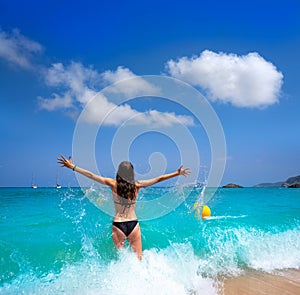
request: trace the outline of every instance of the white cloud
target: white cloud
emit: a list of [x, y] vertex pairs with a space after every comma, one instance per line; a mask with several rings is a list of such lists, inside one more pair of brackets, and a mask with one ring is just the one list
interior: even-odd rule
[[239, 56], [235, 54], [215, 53], [211, 51], [207, 50], [202, 52], [199, 56], [195, 56], [191, 58], [183, 57], [176, 61], [172, 60], [168, 61], [166, 67], [170, 75], [206, 90], [209, 97], [212, 101], [218, 100], [224, 102], [229, 102], [238, 107], [261, 107], [270, 105], [278, 102], [280, 91], [283, 81], [283, 74], [277, 70], [272, 63], [268, 62], [257, 53], [250, 53], [243, 56]]
[[45, 75], [46, 85], [54, 87], [60, 87], [63, 89], [69, 89], [69, 93], [75, 100], [82, 104], [87, 103], [96, 93], [95, 89], [100, 80], [100, 74], [96, 71], [91, 68], [84, 67], [81, 63], [76, 62], [72, 62], [66, 67], [61, 63], [57, 63], [52, 65], [52, 67], [48, 69]]
[[125, 122], [133, 125], [138, 124], [138, 125], [159, 126], [165, 126], [165, 127], [174, 125], [179, 124], [190, 126], [195, 125], [192, 117], [181, 115], [177, 115], [174, 113], [165, 112], [167, 113], [160, 112], [156, 110], [152, 110], [144, 112], [139, 112], [136, 110], [132, 109], [130, 105], [126, 104], [122, 105], [117, 105], [113, 103], [109, 102], [105, 96], [101, 94], [97, 94], [94, 98], [92, 102], [86, 105], [83, 115], [82, 119], [88, 123], [97, 124], [109, 125], [114, 126], [119, 126]]
[[[125, 94], [133, 97], [137, 95], [141, 96], [144, 93], [159, 93], [158, 89], [146, 81], [132, 73], [129, 69], [118, 67], [116, 71], [107, 71], [101, 74], [91, 68], [86, 68], [80, 63], [73, 62], [66, 66], [61, 63], [54, 64], [44, 72], [45, 79], [47, 86], [59, 88], [61, 95], [55, 93], [49, 98], [38, 97], [38, 102], [41, 109], [52, 111], [60, 109], [72, 111], [85, 109], [83, 120], [92, 124], [100, 124], [118, 126], [129, 119], [131, 124], [140, 124], [168, 126], [179, 123], [187, 125], [193, 125], [193, 119], [188, 116], [177, 115], [174, 113], [164, 113], [154, 110], [143, 112], [139, 112], [135, 110], [128, 104], [117, 105], [109, 101], [107, 97], [95, 90], [100, 84], [115, 83], [109, 88], [111, 92]], [[130, 79], [123, 83], [117, 83], [119, 80]]]
[[94, 88], [94, 86], [100, 78], [100, 76], [96, 71], [91, 68], [86, 68], [80, 63], [72, 62], [66, 67], [61, 63], [54, 64], [48, 69], [44, 73], [46, 84], [49, 86], [58, 88], [62, 94], [60, 95], [55, 93], [49, 98], [38, 97], [38, 103], [40, 108], [50, 111], [69, 108], [76, 108], [77, 104], [83, 106], [94, 97], [97, 92]]
[[164, 112], [166, 113], [159, 112], [155, 110], [151, 110], [145, 113], [144, 114], [144, 118], [150, 125], [167, 126], [171, 126], [179, 123], [185, 125], [190, 126], [194, 125], [194, 122], [192, 117], [183, 115], [176, 115], [175, 113], [171, 112]]
[[72, 95], [68, 92], [61, 96], [57, 94], [56, 93], [52, 94], [52, 98], [43, 98], [39, 96], [37, 99], [38, 99], [38, 102], [40, 109], [44, 109], [50, 111], [66, 108], [72, 108], [73, 104]]
[[126, 120], [133, 116], [137, 115], [138, 112], [132, 109], [129, 105], [125, 105], [117, 106], [116, 104], [109, 102], [105, 96], [100, 93], [94, 97], [93, 101], [85, 106], [85, 110], [83, 120], [89, 123], [96, 124], [102, 123], [105, 125], [112, 125], [117, 126], [121, 124]]
[[122, 80], [133, 78], [137, 77], [136, 76], [134, 73], [127, 68], [125, 68], [121, 66], [119, 66], [116, 71], [109, 71], [111, 70], [105, 71], [102, 75], [104, 80], [111, 84], [118, 82]]
[[12, 32], [8, 33], [0, 29], [0, 57], [9, 62], [16, 65], [20, 66], [20, 67], [29, 69], [33, 67], [32, 63], [32, 59], [33, 59], [35, 55], [40, 53], [43, 51], [43, 47], [38, 43], [29, 39], [21, 34], [17, 29], [12, 30]]
[[[122, 93], [128, 96], [135, 96], [139, 95], [140, 97], [143, 93], [147, 94], [150, 93], [158, 95], [159, 93], [159, 89], [142, 78], [136, 75], [128, 69], [123, 67], [119, 66], [116, 71], [105, 71], [102, 75], [103, 80], [106, 84], [110, 85], [110, 92], [117, 93]], [[126, 83], [119, 84], [116, 82], [124, 81], [122, 80], [126, 80]]]

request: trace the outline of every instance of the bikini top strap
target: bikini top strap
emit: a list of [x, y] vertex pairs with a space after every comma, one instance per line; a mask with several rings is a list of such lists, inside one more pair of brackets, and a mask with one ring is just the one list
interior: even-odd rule
[[129, 208], [130, 206], [135, 204], [137, 202], [135, 201], [129, 202], [127, 199], [121, 198], [121, 201], [115, 201], [114, 199], [114, 203], [122, 205]]

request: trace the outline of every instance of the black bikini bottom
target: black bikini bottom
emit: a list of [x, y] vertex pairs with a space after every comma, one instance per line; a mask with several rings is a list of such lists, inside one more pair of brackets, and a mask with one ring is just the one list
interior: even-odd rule
[[139, 220], [130, 220], [132, 221], [117, 222], [113, 222], [113, 225], [120, 229], [126, 236], [127, 237], [128, 237], [135, 227], [137, 225], [138, 221]]

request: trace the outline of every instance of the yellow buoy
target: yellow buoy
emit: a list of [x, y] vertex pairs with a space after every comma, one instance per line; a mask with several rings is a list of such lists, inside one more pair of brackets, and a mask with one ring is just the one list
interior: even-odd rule
[[204, 205], [202, 211], [202, 219], [206, 219], [204, 218], [211, 216], [211, 212], [210, 208], [206, 205]]

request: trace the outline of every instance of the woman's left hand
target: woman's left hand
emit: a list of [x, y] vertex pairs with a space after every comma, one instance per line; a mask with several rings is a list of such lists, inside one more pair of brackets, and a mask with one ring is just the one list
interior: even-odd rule
[[189, 168], [183, 168], [183, 166], [180, 166], [178, 170], [177, 169], [178, 175], [182, 175], [185, 176], [190, 175], [191, 172]]

